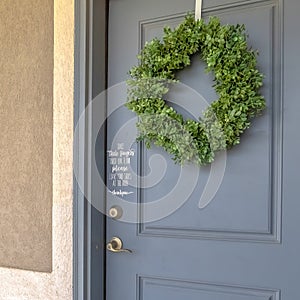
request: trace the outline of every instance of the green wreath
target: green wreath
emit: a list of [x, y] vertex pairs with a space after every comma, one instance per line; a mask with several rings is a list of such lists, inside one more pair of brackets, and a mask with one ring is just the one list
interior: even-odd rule
[[[221, 25], [218, 18], [213, 17], [206, 23], [202, 20], [195, 20], [192, 15], [187, 15], [184, 21], [175, 30], [165, 27], [162, 41], [156, 38], [146, 44], [138, 57], [140, 64], [130, 70], [131, 78], [128, 82], [128, 99], [126, 106], [139, 116], [137, 127], [139, 131], [138, 140], [143, 140], [148, 148], [152, 143], [163, 148], [172, 155], [175, 162], [182, 164], [186, 162], [195, 162], [200, 165], [211, 163], [214, 159], [217, 152], [233, 146], [240, 143], [240, 136], [250, 125], [250, 120], [261, 112], [265, 107], [265, 100], [258, 92], [263, 80], [263, 76], [257, 69], [257, 52], [248, 48], [244, 25]], [[197, 121], [190, 119], [184, 120], [183, 116], [170, 107], [163, 98], [168, 92], [172, 83], [177, 81], [175, 77], [175, 72], [191, 64], [191, 56], [198, 53], [207, 64], [206, 71], [214, 71], [214, 87], [219, 96], [205, 111], [202, 118]]]

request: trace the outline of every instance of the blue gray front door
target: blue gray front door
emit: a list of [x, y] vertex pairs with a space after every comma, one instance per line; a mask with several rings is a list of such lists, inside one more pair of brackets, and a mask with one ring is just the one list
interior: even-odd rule
[[[191, 165], [180, 168], [162, 149], [153, 147], [149, 150], [135, 142], [135, 115], [123, 106], [127, 94], [124, 82], [128, 77], [128, 70], [137, 63], [136, 56], [146, 41], [162, 35], [162, 30], [165, 25], [175, 26], [181, 22], [187, 12], [194, 10], [194, 0], [111, 0], [109, 8], [108, 80], [110, 89], [108, 93], [107, 160], [107, 209], [115, 218], [107, 217], [107, 244], [115, 236], [123, 241], [122, 247], [132, 252], [109, 251], [118, 248], [116, 239], [112, 244], [113, 249], [107, 250], [106, 267], [107, 300], [267, 300], [299, 300], [300, 272], [300, 239], [299, 156], [300, 142], [299, 117], [300, 111], [299, 90], [300, 62], [299, 58], [300, 44], [300, 2], [296, 0], [219, 0], [203, 1], [203, 17], [218, 16], [223, 23], [235, 24], [240, 23], [245, 24], [249, 35], [249, 46], [259, 50], [259, 68], [265, 75], [262, 92], [267, 102], [267, 108], [261, 116], [253, 120], [252, 127], [242, 136], [240, 145], [236, 146], [220, 157], [218, 163], [210, 167], [197, 168]], [[205, 64], [196, 55], [191, 66], [180, 72], [177, 76], [184, 85], [178, 92], [190, 98], [189, 93], [199, 94], [199, 101], [211, 101], [217, 99], [213, 87], [213, 75], [204, 73]], [[172, 103], [184, 116], [191, 116], [202, 104], [196, 100], [188, 109], [182, 103]], [[146, 213], [151, 203], [158, 203], [153, 219]], [[210, 202], [199, 208], [199, 200]], [[209, 198], [209, 189], [214, 196]]]

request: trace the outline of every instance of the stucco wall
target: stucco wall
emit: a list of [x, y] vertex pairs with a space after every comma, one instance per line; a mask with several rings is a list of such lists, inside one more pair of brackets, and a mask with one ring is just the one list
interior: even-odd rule
[[[74, 5], [73, 0], [54, 0], [54, 86], [53, 121], [53, 186], [52, 233], [53, 251], [52, 255], [53, 263], [53, 268], [52, 273], [43, 273], [14, 269], [0, 268], [0, 299], [7, 300], [33, 300], [40, 299], [55, 300], [60, 299], [65, 300], [72, 299], [72, 143], [73, 121], [73, 66], [74, 38], [73, 34], [74, 30]], [[18, 6], [25, 1], [31, 3], [32, 7], [41, 6], [35, 10], [36, 14], [43, 10], [44, 0], [35, 1], [24, 0], [20, 1], [8, 1]], [[24, 28], [21, 34], [27, 34], [29, 39], [31, 35]], [[6, 0], [1, 2], [0, 7]], [[28, 86], [29, 89], [33, 87]]]
[[0, 147], [0, 266], [13, 267], [42, 271], [51, 271], [52, 263], [52, 221], [52, 186], [53, 100], [53, 4], [52, 0], [26, 0], [20, 1], [6, 0], [0, 2], [0, 41], [1, 45], [0, 66], [0, 126], [1, 130]]

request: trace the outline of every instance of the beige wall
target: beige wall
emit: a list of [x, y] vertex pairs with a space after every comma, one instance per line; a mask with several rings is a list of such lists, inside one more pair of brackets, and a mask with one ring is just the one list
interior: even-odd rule
[[24, 0], [20, 1], [10, 0], [0, 1], [0, 41], [1, 45], [0, 66], [0, 126], [1, 130], [0, 149], [0, 266], [4, 266], [43, 271], [51, 271], [52, 243], [52, 183], [53, 103], [53, 0]]
[[[52, 273], [43, 273], [14, 269], [0, 268], [0, 299], [3, 300], [34, 300], [38, 299], [57, 300], [61, 299], [66, 300], [72, 298], [72, 143], [73, 121], [73, 64], [74, 40], [73, 36], [74, 26], [74, 0], [54, 0], [54, 92], [53, 115], [53, 184], [52, 191], [53, 195], [52, 228], [52, 240], [53, 244], [52, 263], [53, 268]], [[0, 12], [6, 3], [14, 3], [17, 9], [24, 2], [29, 2], [37, 14], [43, 11], [45, 1], [41, 0], [35, 1], [24, 0], [20, 1], [5, 0], [0, 2]], [[20, 34], [28, 35], [28, 41], [35, 32], [28, 32], [25, 27], [20, 26]], [[9, 78], [9, 73], [5, 75]], [[26, 16], [22, 17], [26, 20]]]

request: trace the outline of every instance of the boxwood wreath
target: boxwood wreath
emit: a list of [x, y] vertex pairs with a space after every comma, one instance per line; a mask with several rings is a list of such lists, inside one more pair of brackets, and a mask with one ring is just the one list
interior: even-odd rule
[[[202, 20], [195, 20], [193, 16], [188, 14], [183, 22], [175, 30], [165, 26], [163, 36], [161, 40], [157, 38], [146, 44], [138, 57], [140, 64], [132, 68], [129, 73], [131, 77], [128, 81], [128, 98], [126, 106], [139, 116], [137, 126], [139, 133], [138, 140], [143, 140], [148, 148], [152, 143], [163, 148], [172, 155], [176, 163], [192, 162], [202, 165], [210, 163], [214, 160], [216, 153], [239, 143], [241, 134], [250, 126], [250, 120], [261, 112], [265, 107], [265, 100], [258, 92], [263, 83], [263, 75], [257, 70], [257, 51], [248, 48], [244, 25], [222, 25], [217, 17], [210, 18], [208, 22]], [[220, 98], [211, 103], [198, 121], [190, 119], [184, 120], [183, 116], [167, 104], [163, 97], [168, 93], [172, 82], [177, 82], [175, 76], [177, 71], [182, 69], [191, 64], [191, 57], [197, 53], [207, 64], [206, 71], [214, 74], [214, 88]]]

